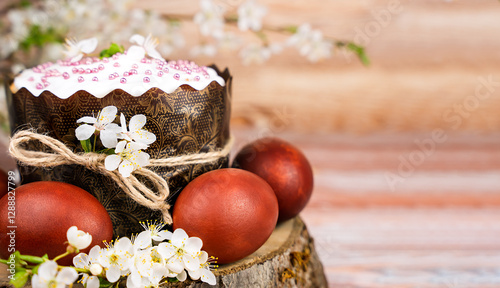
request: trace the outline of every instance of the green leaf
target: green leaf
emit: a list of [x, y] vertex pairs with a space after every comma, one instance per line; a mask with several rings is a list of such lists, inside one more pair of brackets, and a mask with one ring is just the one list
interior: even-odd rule
[[115, 151], [116, 150], [112, 148], [109, 148], [105, 149], [97, 151], [97, 153], [105, 154], [110, 155], [116, 154]]
[[40, 264], [46, 261], [41, 257], [26, 255], [20, 255], [20, 259], [28, 262], [36, 264]]
[[355, 53], [363, 64], [366, 66], [368, 66], [370, 65], [370, 61], [368, 57], [365, 52], [365, 48], [354, 43], [350, 42], [346, 44], [346, 47], [347, 49]]
[[294, 25], [290, 25], [292, 26], [288, 26], [284, 28], [284, 30], [290, 33], [294, 33], [293, 34], [297, 33], [298, 29], [298, 26]]
[[34, 274], [38, 274], [38, 270], [41, 264], [38, 265], [32, 268], [32, 273]]
[[17, 267], [24, 267], [22, 266], [29, 264], [21, 258], [24, 255], [21, 255], [19, 251], [16, 251], [12, 254], [14, 255], [14, 259], [16, 267], [17, 270]]
[[88, 153], [92, 151], [92, 146], [90, 140], [90, 138], [86, 140], [81, 140], [80, 142], [83, 150]]
[[28, 51], [32, 47], [42, 47], [49, 43], [63, 43], [63, 37], [57, 33], [55, 29], [51, 27], [43, 29], [38, 25], [31, 25], [29, 28], [28, 35], [20, 42], [20, 46], [22, 50]]
[[112, 56], [117, 53], [123, 53], [124, 51], [124, 47], [115, 43], [111, 43], [110, 47], [101, 51], [99, 55], [101, 59], [104, 58], [108, 58]]
[[108, 288], [112, 286], [114, 284], [108, 281], [104, 278], [99, 277], [99, 288]]
[[10, 280], [10, 284], [17, 288], [20, 288], [24, 286], [28, 280], [30, 275], [30, 272], [24, 269], [18, 269], [20, 270], [16, 270], [16, 272], [13, 276], [9, 276], [9, 278], [12, 277]]

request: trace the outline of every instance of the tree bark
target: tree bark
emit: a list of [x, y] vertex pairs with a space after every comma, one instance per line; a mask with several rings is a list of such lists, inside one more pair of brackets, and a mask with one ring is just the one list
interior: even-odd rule
[[[309, 234], [305, 225], [299, 217], [297, 217], [278, 225], [269, 239], [261, 248], [251, 255], [237, 262], [220, 266], [214, 273], [217, 278], [217, 283], [216, 287], [232, 288], [283, 287], [327, 287], [327, 282], [323, 271], [323, 267], [316, 252], [313, 239]], [[187, 281], [168, 285], [168, 287], [177, 287], [202, 288], [215, 287], [201, 282]]]

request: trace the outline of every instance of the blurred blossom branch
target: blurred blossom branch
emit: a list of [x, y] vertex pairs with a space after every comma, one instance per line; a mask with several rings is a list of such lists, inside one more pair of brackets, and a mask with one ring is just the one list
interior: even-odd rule
[[[171, 56], [185, 46], [182, 24], [186, 22], [194, 22], [199, 30], [200, 38], [199, 43], [190, 50], [191, 57], [195, 58], [203, 55], [212, 57], [223, 50], [237, 51], [244, 64], [262, 63], [286, 49], [295, 48], [299, 54], [314, 63], [330, 57], [334, 49], [345, 49], [357, 55], [362, 63], [366, 66], [369, 62], [363, 47], [348, 41], [341, 41], [324, 36], [322, 32], [307, 24], [273, 27], [265, 25], [262, 20], [269, 12], [267, 8], [253, 0], [245, 1], [231, 11], [226, 11], [226, 7], [218, 4], [211, 0], [200, 0], [200, 10], [193, 15], [161, 14], [157, 12], [134, 8], [134, 0], [41, 0], [33, 1], [21, 0], [0, 11], [2, 17], [0, 23], [0, 68], [3, 73], [11, 72], [15, 73], [27, 66], [33, 66], [45, 61], [52, 61], [60, 58], [67, 38], [76, 38], [81, 39], [95, 37], [105, 46], [111, 42], [126, 43], [132, 34], [153, 35], [159, 37], [159, 52], [164, 56]], [[281, 43], [270, 37], [277, 33], [288, 35], [288, 39]], [[251, 33], [256, 37], [244, 37]]]

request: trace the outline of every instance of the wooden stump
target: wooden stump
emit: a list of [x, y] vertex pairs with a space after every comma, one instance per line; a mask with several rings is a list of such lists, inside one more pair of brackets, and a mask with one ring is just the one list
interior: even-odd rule
[[[301, 218], [297, 217], [278, 225], [272, 235], [262, 247], [251, 255], [237, 262], [220, 266], [215, 273], [218, 282], [215, 287], [234, 288], [305, 287], [328, 287], [322, 265], [315, 250], [314, 242]], [[181, 288], [187, 287], [191, 288], [214, 287], [198, 281], [188, 281], [173, 283], [163, 286]], [[5, 286], [7, 282], [1, 281], [0, 286]], [[7, 277], [1, 273], [2, 278]]]
[[[314, 242], [309, 234], [305, 225], [299, 217], [297, 217], [278, 225], [272, 235], [262, 247], [251, 255], [237, 262], [220, 266], [218, 270], [214, 273], [217, 278], [217, 287], [232, 288], [248, 288], [260, 287], [264, 288], [273, 287], [327, 287], [327, 282], [323, 271], [323, 267], [319, 259], [314, 246]], [[198, 282], [186, 281], [181, 283], [171, 284], [168, 287], [187, 287], [191, 288], [214, 287], [207, 284]]]

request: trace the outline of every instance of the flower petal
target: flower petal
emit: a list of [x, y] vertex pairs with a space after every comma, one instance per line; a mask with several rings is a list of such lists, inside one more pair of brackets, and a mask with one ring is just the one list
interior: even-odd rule
[[134, 171], [135, 167], [130, 161], [126, 160], [125, 160], [119, 165], [118, 170], [122, 175], [122, 176], [126, 178], [130, 176], [133, 171]]
[[93, 37], [93, 38], [86, 39], [79, 42], [78, 43], [77, 45], [79, 48], [83, 53], [88, 54], [92, 53], [96, 48], [98, 44], [98, 42], [97, 38]]
[[200, 263], [199, 258], [189, 254], [184, 254], [182, 257], [183, 263], [187, 270], [195, 270], [200, 268]]
[[171, 239], [173, 233], [167, 230], [163, 230], [159, 232], [158, 233], [158, 237], [162, 240], [158, 240], [158, 241], [169, 240]]
[[185, 267], [182, 261], [179, 257], [172, 257], [167, 261], [166, 265], [168, 269], [176, 273], [179, 273], [183, 271]]
[[164, 274], [166, 274], [167, 270], [163, 265], [156, 263], [153, 265], [152, 274], [150, 280], [153, 284], [158, 285], [158, 284], [162, 279]]
[[90, 244], [92, 240], [92, 236], [90, 234], [80, 230], [75, 226], [73, 226], [68, 229], [67, 233], [67, 237], [69, 244], [77, 248], [78, 249], [83, 249], [87, 248]]
[[141, 35], [137, 34], [134, 34], [129, 40], [129, 42], [136, 44], [141, 46], [144, 45], [145, 39], [145, 37]]
[[75, 269], [67, 267], [63, 267], [59, 272], [56, 278], [57, 283], [58, 282], [61, 282], [67, 285], [74, 283], [77, 279], [78, 278], [78, 274]]
[[124, 251], [128, 251], [132, 248], [132, 244], [131, 240], [127, 237], [123, 237], [119, 239], [118, 239], [114, 245], [115, 249]]
[[214, 274], [208, 269], [201, 269], [202, 271], [201, 281], [206, 283], [210, 285], [215, 285], [216, 283], [216, 278]]
[[129, 48], [127, 51], [127, 56], [128, 56], [132, 59], [141, 59], [145, 57], [146, 53], [145, 49], [143, 47], [134, 45], [130, 47]]
[[112, 266], [106, 271], [106, 277], [109, 282], [114, 283], [120, 278], [121, 274], [120, 270], [116, 267]]
[[81, 123], [83, 122], [85, 123], [92, 124], [96, 123], [97, 119], [94, 117], [89, 116], [85, 116], [77, 120], [77, 123]]
[[115, 153], [122, 153], [124, 150], [127, 144], [127, 141], [123, 140], [124, 141], [121, 141], [117, 144], [115, 149]]
[[107, 106], [102, 109], [97, 120], [100, 123], [104, 125], [106, 125], [114, 121], [114, 120], [116, 117], [118, 109], [114, 106]]
[[46, 261], [39, 266], [38, 270], [38, 274], [41, 279], [39, 280], [44, 280], [48, 281], [51, 280], [56, 277], [57, 271], [57, 263], [53, 261]]
[[101, 247], [99, 245], [95, 245], [94, 247], [90, 249], [88, 256], [89, 256], [89, 261], [92, 263], [97, 263], [98, 261], [99, 254], [101, 253]]
[[73, 260], [73, 265], [78, 268], [84, 268], [89, 265], [89, 257], [87, 254], [83, 253], [80, 253], [74, 257]]
[[80, 140], [80, 141], [89, 139], [94, 133], [95, 131], [95, 127], [87, 124], [82, 124], [84, 125], [81, 125], [75, 129], [75, 135], [78, 140]]
[[133, 141], [134, 142], [129, 142], [127, 146], [126, 150], [130, 152], [135, 151], [137, 151], [143, 149], [147, 149], [148, 147], [148, 145], [147, 144]]
[[121, 131], [122, 133], [126, 133], [128, 132], [127, 129], [126, 121], [125, 116], [122, 112], [120, 115]]
[[198, 257], [200, 261], [200, 264], [203, 264], [207, 262], [208, 258], [208, 253], [204, 251], [201, 251], [201, 252]]
[[116, 155], [110, 155], [105, 158], [105, 168], [109, 171], [113, 171], [117, 169], [120, 164], [122, 160], [120, 156]]
[[171, 241], [172, 244], [177, 247], [182, 247], [187, 239], [189, 238], [186, 232], [181, 228], [177, 228], [173, 233]]
[[163, 242], [158, 245], [157, 248], [158, 253], [165, 259], [169, 259], [170, 258], [175, 254], [176, 250], [176, 248], [170, 243]]
[[156, 59], [164, 60], [164, 59], [160, 53], [154, 48], [150, 48], [145, 50], [148, 55], [149, 56]]
[[143, 249], [148, 247], [151, 246], [152, 242], [151, 237], [151, 233], [149, 230], [141, 232], [135, 239], [133, 244], [136, 248]]
[[93, 276], [89, 277], [89, 278], [87, 282], [86, 288], [99, 288], [99, 284], [100, 284], [98, 277], [94, 276]]
[[201, 269], [193, 270], [195, 271], [188, 270], [189, 275], [192, 280], [198, 280], [202, 275], [202, 269], [204, 268], [199, 268]]
[[179, 273], [176, 277], [178, 280], [182, 282], [186, 280], [187, 278], [187, 274], [185, 270], [183, 270], [183, 271]]
[[148, 153], [141, 151], [136, 151], [138, 152], [134, 152], [133, 155], [136, 156], [134, 164], [139, 166], [142, 167], [147, 166], [149, 163], [150, 156]]
[[131, 136], [135, 141], [146, 144], [151, 144], [156, 141], [156, 137], [155, 134], [145, 130], [139, 130], [131, 133]]
[[201, 239], [197, 237], [191, 237], [187, 239], [185, 243], [185, 251], [186, 251], [191, 254], [197, 254], [201, 249], [203, 245], [203, 243]]
[[134, 115], [130, 120], [129, 125], [130, 131], [134, 131], [139, 130], [146, 124], [146, 116], [142, 114], [137, 114], [139, 115]]
[[116, 132], [112, 130], [109, 130], [105, 129], [100, 132], [100, 140], [104, 147], [109, 148], [115, 148], [117, 145], [118, 141]]

